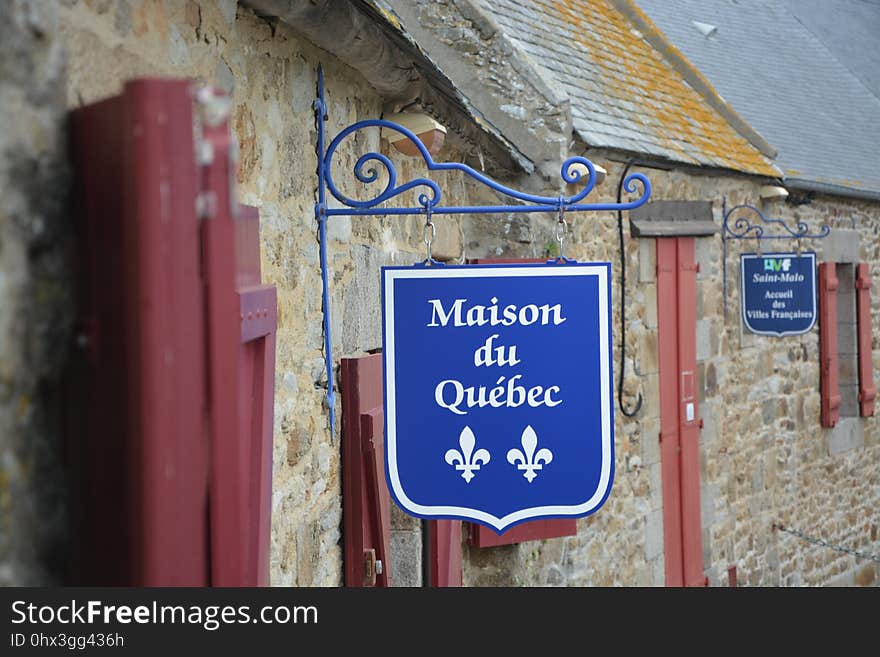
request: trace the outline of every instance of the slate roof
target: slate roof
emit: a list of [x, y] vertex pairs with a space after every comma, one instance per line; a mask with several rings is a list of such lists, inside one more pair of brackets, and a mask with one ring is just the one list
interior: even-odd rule
[[624, 150], [689, 164], [730, 169], [774, 177], [780, 175], [768, 159], [745, 138], [668, 64], [626, 17], [605, 0], [531, 0], [484, 0], [482, 5], [508, 35], [540, 66], [548, 71], [548, 79], [555, 79], [570, 97], [575, 132], [590, 146]]
[[797, 19], [819, 39], [826, 48], [878, 97], [880, 97], [880, 0], [785, 0], [787, 7]]
[[[789, 186], [880, 199], [880, 100], [870, 87], [877, 84], [880, 16], [880, 6], [877, 2], [775, 0], [636, 0], [637, 4], [740, 114], [778, 149], [776, 162]], [[716, 26], [717, 31], [708, 38], [693, 25], [692, 20]]]

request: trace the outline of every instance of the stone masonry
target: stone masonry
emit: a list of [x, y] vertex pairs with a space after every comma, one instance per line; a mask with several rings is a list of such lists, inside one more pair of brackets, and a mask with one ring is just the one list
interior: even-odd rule
[[[739, 253], [757, 251], [755, 241], [729, 242], [726, 316], [722, 291], [721, 235], [696, 239], [696, 256], [700, 267], [696, 297], [699, 412], [704, 424], [699, 441], [704, 564], [710, 586], [727, 586], [728, 566], [737, 566], [739, 586], [872, 585], [878, 581], [877, 564], [810, 544], [771, 528], [778, 522], [834, 544], [877, 555], [880, 484], [876, 466], [880, 448], [874, 419], [847, 418], [832, 430], [819, 426], [818, 326], [804, 336], [769, 338], [746, 333], [739, 316]], [[578, 536], [490, 549], [466, 548], [465, 583], [471, 585], [663, 586], [664, 582], [663, 515], [660, 462], [655, 239], [631, 239], [627, 233], [627, 354], [624, 384], [624, 404], [632, 409], [637, 393], [644, 396], [642, 411], [632, 420], [616, 414], [616, 464], [614, 488], [606, 504], [593, 516], [579, 521]], [[838, 232], [856, 225], [861, 247], [856, 255], [843, 256], [838, 246], [825, 245], [825, 258], [845, 262], [858, 259], [877, 271], [880, 205], [823, 196], [799, 207], [776, 202], [763, 205], [765, 216], [783, 218], [791, 225], [803, 220], [813, 229], [825, 222]], [[635, 168], [650, 175], [656, 200], [712, 200], [716, 223], [721, 224], [723, 197], [729, 207], [743, 202], [761, 207], [757, 181], [743, 176], [709, 176], [694, 170], [667, 171]], [[611, 259], [614, 268], [613, 305], [619, 307], [619, 264], [614, 219], [610, 214], [576, 220], [571, 255], [584, 260]], [[601, 153], [589, 155], [608, 170], [608, 181], [617, 181], [623, 167]], [[619, 327], [615, 309], [615, 377], [619, 376]], [[598, 200], [614, 200], [607, 182], [594, 192]], [[798, 250], [795, 240], [772, 243], [775, 250]], [[803, 242], [801, 248], [817, 250], [823, 260], [822, 244]], [[880, 302], [872, 301], [872, 326], [876, 326]], [[875, 380], [879, 362], [874, 337]]]

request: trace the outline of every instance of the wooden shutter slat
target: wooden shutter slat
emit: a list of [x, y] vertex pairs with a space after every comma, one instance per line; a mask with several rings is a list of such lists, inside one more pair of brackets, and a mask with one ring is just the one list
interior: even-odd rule
[[240, 490], [245, 494], [244, 525], [247, 537], [244, 577], [244, 586], [269, 586], [269, 564], [271, 529], [272, 463], [274, 392], [277, 318], [277, 292], [274, 284], [261, 284], [259, 231], [259, 212], [255, 207], [239, 206], [235, 225], [237, 313], [235, 319], [240, 322], [238, 361], [238, 453], [243, 465], [238, 474], [243, 478]]
[[435, 587], [462, 587], [462, 522], [457, 520], [433, 520], [428, 523], [429, 540], [430, 586]]
[[203, 126], [200, 140], [211, 147], [214, 157], [200, 167], [202, 195], [210, 194], [214, 201], [210, 214], [201, 221], [202, 253], [202, 272], [205, 302], [204, 324], [208, 358], [206, 362], [208, 413], [208, 429], [211, 443], [209, 496], [211, 584], [215, 586], [244, 586], [249, 583], [246, 578], [247, 548], [246, 504], [248, 495], [247, 465], [238, 449], [246, 435], [239, 435], [238, 404], [240, 370], [236, 348], [239, 343], [238, 299], [235, 288], [236, 255], [233, 210], [229, 196], [231, 163], [229, 125], [225, 120], [216, 124]]
[[837, 348], [837, 291], [839, 283], [836, 273], [836, 265], [832, 262], [819, 263], [818, 271], [819, 277], [820, 362], [821, 426], [826, 427], [834, 427], [839, 419], [841, 400], [839, 386], [839, 360]]
[[369, 518], [374, 539], [373, 543], [376, 559], [382, 563], [382, 572], [375, 573], [375, 587], [391, 587], [390, 540], [390, 495], [386, 484], [384, 464], [384, 410], [380, 407], [360, 415], [363, 463], [367, 486]]
[[865, 417], [873, 416], [876, 396], [876, 387], [873, 379], [871, 313], [871, 302], [870, 295], [871, 281], [869, 267], [866, 263], [859, 263], [857, 267], [855, 284], [857, 301], [858, 368], [860, 416]]
[[[390, 497], [384, 473], [383, 420], [383, 383], [382, 354], [373, 354], [365, 357], [341, 359], [341, 389], [343, 402], [342, 451], [344, 554], [345, 585], [351, 587], [376, 586], [390, 586], [390, 556]], [[365, 566], [369, 554], [382, 561], [383, 573], [379, 574]]]

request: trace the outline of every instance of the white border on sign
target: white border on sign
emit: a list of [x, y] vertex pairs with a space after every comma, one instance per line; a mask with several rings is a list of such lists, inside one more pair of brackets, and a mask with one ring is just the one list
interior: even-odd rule
[[[772, 253], [750, 254], [741, 254], [740, 259], [740, 303], [741, 317], [744, 325], [752, 334], [779, 337], [802, 335], [808, 333], [815, 325], [817, 318], [817, 304], [816, 299], [817, 295], [816, 282], [816, 252], [807, 252], [799, 254], [791, 252], [774, 252]], [[771, 257], [784, 257], [795, 258], [804, 256], [812, 258], [812, 275], [812, 321], [808, 327], [799, 331], [785, 331], [781, 332], [756, 330], [750, 325], [745, 312], [745, 276], [744, 265], [746, 259], [751, 259]]]
[[[430, 517], [442, 516], [471, 519], [490, 525], [500, 532], [511, 525], [536, 517], [568, 516], [579, 517], [588, 514], [600, 505], [608, 494], [612, 475], [613, 457], [613, 412], [611, 393], [613, 385], [610, 368], [610, 326], [608, 288], [609, 267], [605, 265], [576, 264], [551, 266], [513, 265], [387, 269], [383, 269], [385, 304], [384, 339], [387, 475], [396, 499], [407, 511], [417, 516]], [[599, 309], [600, 377], [606, 384], [600, 386], [602, 459], [599, 484], [594, 494], [581, 504], [534, 507], [520, 510], [500, 518], [486, 512], [465, 507], [451, 506], [427, 506], [418, 504], [409, 499], [403, 489], [399, 475], [396, 456], [396, 397], [388, 391], [395, 391], [394, 294], [394, 282], [399, 279], [418, 278], [524, 277], [537, 276], [594, 276], [598, 278]]]

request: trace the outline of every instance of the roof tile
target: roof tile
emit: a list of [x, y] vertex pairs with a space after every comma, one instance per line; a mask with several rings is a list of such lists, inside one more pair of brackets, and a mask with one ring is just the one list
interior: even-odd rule
[[[879, 78], [880, 51], [876, 35], [880, 25], [880, 7], [873, 3], [814, 0], [739, 0], [735, 3], [703, 0], [636, 0], [638, 5], [677, 48], [710, 80], [712, 85], [740, 114], [778, 149], [776, 162], [787, 177], [809, 182], [828, 184], [863, 192], [880, 193], [880, 171], [876, 154], [880, 151], [880, 99], [870, 80]], [[718, 31], [709, 39], [693, 27], [692, 20], [716, 25]], [[845, 37], [846, 43], [835, 42]]]
[[607, 0], [534, 0], [527, 8], [518, 0], [492, 0], [483, 5], [521, 48], [552, 74], [571, 98], [575, 130], [588, 145], [638, 152], [691, 164], [732, 169], [775, 177], [779, 173], [765, 156], [742, 136], [689, 85]]

